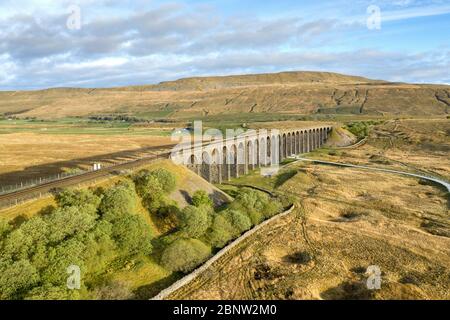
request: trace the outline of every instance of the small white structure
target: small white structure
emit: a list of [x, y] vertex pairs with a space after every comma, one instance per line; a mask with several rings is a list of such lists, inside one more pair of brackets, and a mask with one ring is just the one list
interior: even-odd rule
[[99, 163], [94, 163], [93, 168], [94, 171], [100, 170], [101, 168], [101, 164]]

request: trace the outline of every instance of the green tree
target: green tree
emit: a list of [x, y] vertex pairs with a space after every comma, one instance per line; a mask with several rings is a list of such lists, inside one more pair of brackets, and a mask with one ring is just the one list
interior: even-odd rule
[[213, 202], [211, 198], [209, 196], [206, 191], [202, 190], [198, 190], [196, 191], [195, 191], [192, 197], [192, 201], [193, 205], [197, 207], [204, 206], [213, 207]]
[[55, 246], [48, 249], [48, 266], [41, 271], [41, 276], [44, 283], [49, 285], [60, 286], [65, 285], [68, 277], [67, 268], [72, 265], [80, 267], [82, 276], [88, 272], [85, 262], [87, 260], [86, 253], [87, 246], [78, 237], [74, 237], [60, 243]]
[[3, 244], [2, 256], [7, 257], [14, 260], [28, 259], [29, 253], [31, 249], [32, 245], [32, 239], [25, 234], [21, 229], [16, 229], [10, 233], [4, 241]]
[[26, 300], [53, 300], [51, 301], [58, 300], [77, 300], [81, 299], [80, 290], [71, 290], [66, 287], [66, 284], [58, 286], [48, 285], [39, 286], [34, 288], [27, 293], [24, 298]]
[[101, 201], [101, 198], [93, 193], [93, 191], [88, 189], [68, 189], [61, 192], [54, 197], [59, 207], [67, 207], [74, 206], [78, 207], [85, 213], [95, 215], [98, 207]]
[[8, 261], [0, 261], [0, 299], [18, 299], [24, 293], [38, 283], [39, 279], [39, 275], [35, 267], [31, 265], [28, 260], [23, 259], [14, 262]]
[[221, 248], [224, 246], [233, 238], [234, 228], [232, 224], [229, 221], [223, 214], [219, 214], [214, 217], [212, 225], [210, 229], [207, 234], [208, 241], [213, 247], [217, 248]]
[[199, 240], [195, 239], [178, 239], [166, 248], [163, 253], [161, 259], [161, 264], [167, 269], [173, 271], [189, 272], [201, 264], [211, 255], [211, 248]]
[[269, 201], [269, 202], [265, 204], [264, 208], [262, 209], [262, 213], [266, 219], [270, 218], [283, 211], [283, 207], [281, 203], [277, 200], [272, 200], [274, 201]]
[[155, 177], [161, 184], [166, 194], [170, 193], [175, 190], [176, 184], [176, 180], [175, 175], [171, 172], [167, 170], [162, 168], [158, 168], [150, 172], [150, 175]]
[[4, 238], [12, 229], [12, 227], [8, 222], [6, 219], [0, 217], [0, 239]]
[[245, 214], [239, 211], [235, 210], [227, 210], [224, 214], [226, 218], [231, 224], [233, 226], [234, 232], [235, 237], [243, 232], [248, 230], [252, 227], [252, 223], [250, 218]]
[[133, 214], [136, 212], [137, 204], [137, 196], [135, 191], [133, 187], [129, 184], [121, 182], [117, 184], [113, 187], [106, 190], [102, 199], [99, 209], [103, 219], [111, 222], [119, 218], [129, 214]]
[[127, 215], [113, 222], [112, 234], [115, 241], [122, 252], [127, 255], [133, 255], [140, 254], [147, 255], [152, 252], [152, 248], [151, 241], [153, 237], [150, 228], [140, 215]]
[[55, 244], [69, 237], [92, 229], [95, 225], [95, 217], [87, 213], [83, 212], [77, 207], [65, 207], [56, 209], [52, 214], [45, 216], [45, 220], [48, 226], [48, 241]]
[[159, 208], [163, 206], [165, 201], [165, 192], [162, 183], [153, 175], [147, 170], [141, 170], [134, 178], [137, 193], [143, 200], [144, 205], [149, 211], [153, 213], [157, 212]]
[[206, 206], [199, 207], [191, 206], [187, 206], [179, 213], [180, 230], [188, 237], [194, 238], [198, 238], [205, 234], [211, 223], [211, 217], [210, 212]]

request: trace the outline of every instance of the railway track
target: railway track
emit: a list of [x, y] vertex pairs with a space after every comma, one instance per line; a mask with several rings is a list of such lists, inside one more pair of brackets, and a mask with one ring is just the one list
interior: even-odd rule
[[0, 195], [0, 208], [2, 208], [16, 204], [25, 200], [30, 200], [44, 194], [50, 193], [56, 189], [65, 188], [78, 185], [84, 183], [98, 179], [104, 178], [116, 174], [121, 171], [135, 168], [155, 161], [159, 159], [167, 159], [170, 155], [170, 149], [168, 149], [174, 145], [164, 145], [154, 149], [156, 154], [134, 160], [116, 164], [103, 168], [99, 170], [86, 172], [81, 174], [67, 177], [57, 180], [47, 182], [34, 186], [28, 187], [8, 193]]

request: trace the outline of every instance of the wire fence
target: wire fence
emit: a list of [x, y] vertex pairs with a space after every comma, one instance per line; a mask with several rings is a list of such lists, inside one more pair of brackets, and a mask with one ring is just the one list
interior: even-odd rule
[[19, 182], [13, 185], [4, 185], [0, 186], [0, 195], [7, 194], [26, 189], [32, 187], [42, 185], [46, 183], [61, 180], [69, 177], [73, 177], [87, 173], [92, 170], [87, 170], [83, 171], [78, 171], [75, 173], [60, 173], [44, 177], [41, 177], [28, 180]]
[[[75, 173], [62, 173], [49, 176], [42, 178], [38, 178], [15, 184], [16, 185], [0, 186], [0, 195], [4, 195], [33, 187], [42, 185], [46, 183], [53, 182], [65, 179], [84, 175], [84, 174], [95, 171], [108, 170], [115, 167], [126, 164], [131, 164], [143, 160], [143, 163], [150, 163], [160, 159], [161, 154], [155, 154], [147, 157], [112, 163], [102, 163], [101, 169], [97, 170], [86, 170]], [[11, 199], [0, 200], [0, 209], [7, 209], [19, 205], [46, 197], [51, 196], [52, 192], [31, 192], [24, 195], [21, 195], [15, 198]], [[100, 179], [96, 178], [90, 179], [86, 181], [75, 184], [72, 187], [76, 186], [81, 187], [87, 185], [95, 184], [102, 180], [108, 179], [110, 176], [106, 176]], [[129, 173], [125, 170], [119, 172], [115, 172], [114, 175], [124, 175]]]

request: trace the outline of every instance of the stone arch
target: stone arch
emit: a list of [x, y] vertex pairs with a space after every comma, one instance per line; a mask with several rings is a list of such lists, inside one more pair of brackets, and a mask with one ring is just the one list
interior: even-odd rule
[[194, 153], [191, 153], [189, 156], [188, 154], [184, 160], [187, 167], [194, 172], [199, 175], [200, 175], [200, 162], [199, 160]]
[[287, 135], [284, 133], [282, 137], [282, 149], [283, 155], [282, 157], [284, 160], [287, 156]]
[[272, 157], [272, 141], [270, 136], [268, 136], [265, 138], [266, 142], [266, 150], [265, 165], [271, 165]]

